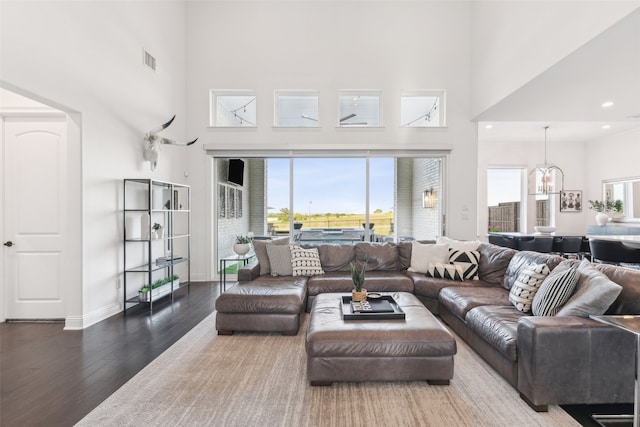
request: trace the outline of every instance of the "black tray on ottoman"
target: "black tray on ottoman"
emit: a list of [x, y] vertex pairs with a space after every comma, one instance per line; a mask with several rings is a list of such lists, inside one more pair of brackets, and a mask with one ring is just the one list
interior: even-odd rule
[[371, 311], [365, 310], [358, 311], [357, 302], [353, 302], [351, 296], [342, 296], [342, 316], [344, 320], [370, 320], [401, 319], [405, 319], [405, 314], [391, 295], [383, 295], [379, 298], [367, 300], [371, 308]]

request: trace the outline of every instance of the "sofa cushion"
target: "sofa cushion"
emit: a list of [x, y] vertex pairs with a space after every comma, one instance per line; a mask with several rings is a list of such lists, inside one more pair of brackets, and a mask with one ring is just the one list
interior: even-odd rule
[[468, 327], [484, 340], [510, 360], [517, 361], [517, 329], [519, 319], [527, 315], [517, 310], [512, 306], [495, 306], [487, 305], [474, 308], [467, 313], [465, 320]]
[[554, 316], [558, 312], [574, 291], [578, 277], [576, 268], [566, 268], [563, 266], [558, 266], [541, 285], [539, 290], [534, 298], [532, 306], [532, 313], [537, 316]]
[[461, 319], [464, 320], [469, 310], [479, 306], [487, 305], [500, 306], [512, 306], [509, 300], [509, 292], [500, 287], [492, 287], [488, 288], [482, 287], [466, 287], [450, 286], [442, 289], [438, 296], [439, 303], [446, 308], [452, 313]]
[[[386, 271], [372, 271], [367, 273], [364, 286], [367, 291], [386, 292], [407, 292], [414, 293], [414, 288], [413, 281], [402, 272]], [[350, 274], [342, 272], [329, 272], [324, 275], [309, 277], [307, 285], [309, 296], [314, 296], [322, 293], [343, 292], [351, 292], [354, 287]]]
[[437, 263], [429, 263], [428, 268], [426, 272], [426, 276], [428, 277], [445, 279], [459, 281], [463, 281], [464, 270], [460, 265]]
[[291, 251], [289, 246], [279, 245], [266, 245], [270, 268], [272, 277], [280, 275], [285, 276], [292, 276], [292, 270]]
[[449, 248], [449, 263], [462, 267], [463, 271], [463, 278], [466, 280], [478, 280], [478, 269], [480, 253], [475, 250], [469, 250]]
[[269, 260], [266, 248], [267, 245], [288, 245], [289, 241], [289, 237], [285, 237], [274, 239], [270, 241], [266, 240], [253, 240], [253, 245], [255, 254], [260, 266], [260, 275], [268, 274], [271, 272]]
[[367, 271], [398, 271], [398, 257], [396, 245], [392, 243], [374, 243], [364, 242], [355, 245], [355, 254], [356, 264], [360, 267], [363, 263], [367, 263]]
[[325, 272], [338, 271], [346, 271], [350, 272], [350, 262], [354, 261], [355, 257], [355, 246], [346, 244], [342, 245], [334, 244], [324, 244], [317, 246], [322, 267]]
[[426, 273], [428, 269], [429, 263], [440, 263], [445, 264], [449, 262], [448, 244], [425, 244], [415, 241], [412, 243], [411, 264], [407, 271], [415, 272]]
[[516, 309], [522, 312], [530, 312], [534, 297], [542, 284], [548, 275], [550, 271], [546, 264], [532, 264], [525, 268], [519, 276], [510, 290], [509, 299], [513, 304]]
[[563, 258], [557, 255], [528, 251], [517, 251], [511, 259], [504, 274], [503, 288], [510, 290], [520, 273], [530, 264], [546, 264], [549, 268], [549, 270], [553, 270], [559, 263], [563, 261]]
[[512, 249], [502, 247], [487, 243], [483, 243], [478, 246], [478, 251], [480, 254], [478, 269], [478, 274], [480, 279], [495, 286], [503, 286], [504, 280], [504, 274], [510, 261], [517, 251]]
[[556, 314], [558, 316], [576, 316], [587, 317], [590, 315], [601, 315], [605, 313], [609, 307], [616, 299], [622, 290], [621, 286], [613, 282], [603, 273], [595, 269], [586, 259], [577, 266], [577, 280], [576, 289], [574, 293], [566, 302]]
[[312, 276], [324, 274], [320, 261], [320, 260], [317, 248], [305, 249], [295, 245], [291, 247], [291, 257], [293, 276]]
[[[636, 314], [640, 313], [640, 271], [635, 269], [623, 268], [607, 264], [592, 263], [590, 267], [602, 272], [612, 281], [617, 284], [622, 286], [622, 290], [616, 299], [606, 312], [605, 314], [617, 315], [630, 314]], [[571, 263], [580, 264], [576, 261], [565, 261]]]
[[291, 314], [300, 313], [304, 310], [307, 278], [294, 278], [290, 276], [286, 277], [281, 276], [273, 277], [267, 275], [248, 282], [241, 282], [228, 289], [217, 298], [215, 304], [217, 312], [228, 313], [287, 313]]
[[487, 283], [481, 280], [473, 281], [454, 281], [447, 279], [441, 279], [428, 277], [424, 274], [420, 273], [406, 272], [406, 275], [413, 281], [414, 287], [414, 292], [417, 296], [430, 298], [436, 301], [442, 288], [454, 286], [455, 287], [496, 287], [495, 285]]

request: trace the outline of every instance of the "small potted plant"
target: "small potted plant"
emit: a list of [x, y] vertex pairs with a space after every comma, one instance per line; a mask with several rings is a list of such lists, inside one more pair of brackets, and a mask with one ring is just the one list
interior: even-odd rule
[[365, 273], [367, 264], [363, 263], [361, 271], [357, 267], [353, 262], [350, 264], [351, 268], [352, 280], [354, 285], [354, 289], [352, 291], [352, 300], [357, 302], [360, 301], [366, 301], [367, 297], [367, 292], [364, 287], [365, 277]]
[[597, 212], [596, 217], [596, 223], [601, 226], [605, 225], [609, 220], [609, 212], [622, 213], [623, 211], [623, 205], [622, 201], [618, 199], [614, 201], [609, 200], [605, 201], [595, 200], [589, 200], [589, 209], [595, 210]]
[[233, 249], [236, 254], [241, 256], [247, 254], [251, 250], [251, 246], [252, 238], [248, 236], [244, 235], [237, 235], [234, 242]]
[[152, 227], [153, 238], [155, 239], [159, 239], [163, 238], [163, 230], [164, 232], [162, 225], [158, 223], [154, 223]]

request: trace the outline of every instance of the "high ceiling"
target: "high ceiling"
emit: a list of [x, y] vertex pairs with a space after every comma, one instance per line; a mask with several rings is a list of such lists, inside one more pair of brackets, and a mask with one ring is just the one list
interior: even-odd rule
[[[616, 133], [640, 128], [640, 8], [616, 24], [483, 113], [479, 117], [479, 142], [494, 141], [504, 142], [513, 141], [539, 141], [544, 135], [543, 126], [550, 125], [549, 133], [555, 140], [570, 141], [585, 141]], [[606, 101], [614, 102], [609, 108], [601, 106]]]

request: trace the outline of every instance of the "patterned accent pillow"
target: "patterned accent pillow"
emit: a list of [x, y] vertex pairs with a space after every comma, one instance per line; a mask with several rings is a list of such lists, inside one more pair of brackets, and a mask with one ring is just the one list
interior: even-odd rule
[[516, 280], [510, 291], [509, 300], [515, 307], [518, 310], [525, 313], [530, 312], [534, 298], [540, 287], [550, 272], [549, 267], [545, 264], [531, 264], [523, 269]]
[[458, 265], [439, 263], [429, 263], [426, 273], [426, 276], [429, 277], [439, 278], [453, 280], [462, 281], [464, 280], [463, 273], [464, 272], [462, 267]]
[[571, 296], [576, 286], [578, 279], [577, 268], [569, 268], [556, 274], [550, 274], [541, 286], [534, 298], [532, 306], [532, 311], [535, 316], [555, 316]]
[[478, 276], [480, 255], [479, 251], [450, 248], [449, 251], [449, 263], [451, 264], [460, 266], [463, 270], [463, 275], [464, 279], [479, 280]]
[[307, 276], [322, 275], [325, 273], [322, 268], [317, 248], [304, 249], [299, 246], [291, 246], [291, 260], [293, 276]]

